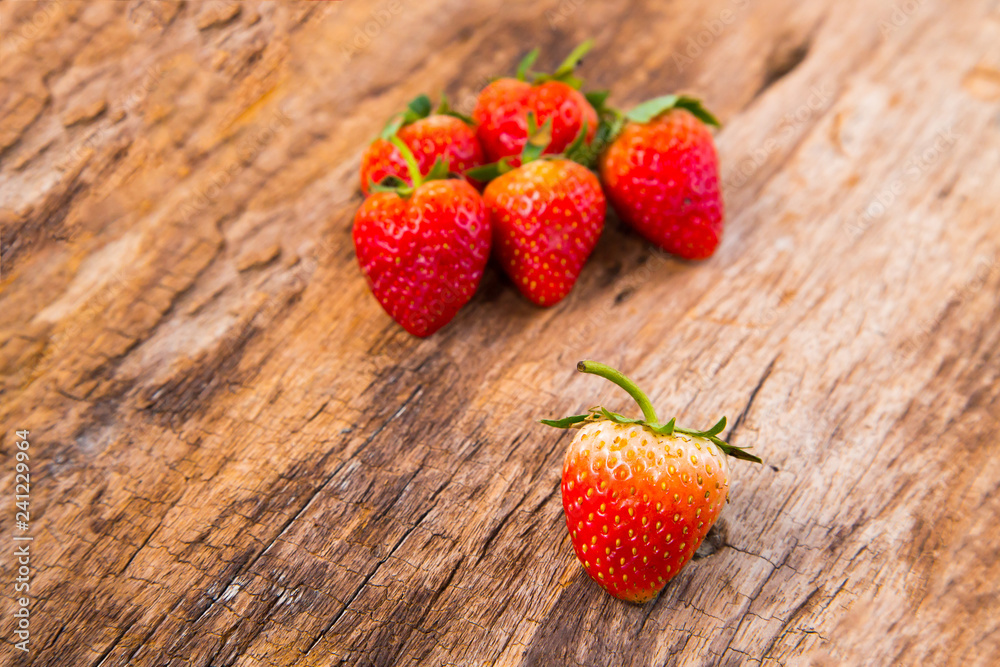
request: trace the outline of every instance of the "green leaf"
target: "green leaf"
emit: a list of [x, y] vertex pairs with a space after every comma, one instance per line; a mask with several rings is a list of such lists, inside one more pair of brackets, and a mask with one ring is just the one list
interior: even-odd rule
[[753, 455], [741, 448], [730, 445], [721, 441], [715, 442], [725, 454], [734, 458], [756, 463], [762, 463], [762, 459], [754, 455]]
[[502, 158], [500, 161], [467, 169], [464, 173], [465, 176], [473, 180], [483, 183], [487, 183], [504, 174], [512, 170], [510, 163], [508, 158]]
[[423, 181], [423, 177], [416, 159], [411, 150], [398, 136], [392, 136], [389, 140], [399, 151], [407, 165], [408, 170], [414, 189], [420, 186]]
[[449, 172], [447, 164], [443, 157], [438, 157], [430, 170], [424, 177], [424, 182], [435, 180], [441, 180], [449, 178]]
[[400, 188], [396, 186], [387, 185], [379, 184], [374, 184], [370, 186], [369, 191], [370, 193], [389, 192], [399, 194]]
[[394, 136], [395, 136], [404, 123], [404, 114], [399, 113], [391, 117], [380, 133], [380, 138], [388, 141]]
[[400, 128], [430, 115], [432, 106], [430, 99], [427, 95], [421, 94], [408, 103], [406, 111], [399, 113], [393, 115], [383, 128], [379, 135], [381, 139], [390, 140], [397, 133]]
[[705, 436], [714, 436], [722, 432], [725, 428], [727, 421], [724, 415], [712, 428], [705, 432]]
[[528, 111], [526, 116], [527, 128], [528, 136], [530, 141], [531, 136], [537, 133], [538, 128], [537, 123], [536, 114], [532, 111]]
[[578, 46], [568, 55], [551, 76], [552, 79], [566, 82], [572, 85], [571, 79], [578, 81], [574, 87], [579, 88], [580, 83], [579, 80], [572, 76], [573, 72], [582, 59], [594, 46], [594, 41], [591, 39], [585, 41]]
[[591, 169], [596, 156], [595, 152], [586, 142], [587, 129], [588, 129], [587, 121], [584, 121], [581, 128], [573, 142], [567, 147], [563, 153], [567, 158], [580, 164]]
[[682, 428], [677, 427], [677, 431], [688, 435], [710, 439], [712, 439], [724, 430], [726, 423], [726, 417], [722, 417], [714, 426], [709, 429], [704, 431]]
[[431, 114], [432, 104], [430, 98], [425, 94], [421, 94], [409, 103], [405, 114], [407, 118], [407, 124], [426, 117]]
[[525, 164], [539, 158], [551, 142], [552, 138], [552, 118], [547, 119], [540, 129], [537, 127], [534, 112], [528, 112], [528, 138], [521, 156], [521, 163]]
[[607, 419], [618, 424], [632, 424], [643, 423], [643, 419], [639, 418], [635, 419], [626, 417], [618, 413], [612, 412], [602, 407], [600, 409], [602, 415]]
[[665, 424], [658, 424], [650, 425], [650, 429], [656, 434], [669, 436], [673, 435], [675, 428], [675, 418], [673, 418]]
[[440, 113], [441, 115], [445, 115], [453, 117], [458, 119], [462, 121], [471, 127], [475, 128], [475, 123], [474, 119], [470, 116], [453, 109], [448, 110]]
[[452, 116], [461, 120], [471, 127], [475, 127], [475, 122], [471, 117], [451, 108], [444, 93], [442, 93], [439, 105], [435, 111], [436, 114]]
[[[581, 60], [593, 47], [593, 40], [588, 40], [575, 48], [564, 60], [554, 72], [550, 74], [532, 73], [528, 72], [527, 68], [518, 70], [520, 76], [530, 77], [532, 84], [537, 85], [549, 81], [557, 81], [562, 82], [578, 90], [582, 87], [583, 81], [578, 77], [574, 75], [574, 70]], [[528, 67], [535, 62], [533, 58]]]
[[525, 56], [519, 64], [517, 71], [517, 79], [521, 81], [525, 81], [531, 67], [538, 58], [540, 51], [538, 47], [536, 47]]
[[627, 119], [639, 123], [647, 123], [663, 113], [675, 107], [679, 97], [676, 95], [666, 95], [648, 100], [638, 105], [625, 114]]
[[716, 127], [721, 127], [721, 124], [715, 116], [703, 106], [700, 100], [690, 97], [683, 96], [677, 101], [677, 106], [688, 110], [705, 124]]
[[395, 175], [387, 175], [382, 180], [377, 183], [371, 183], [372, 186], [386, 188], [395, 188], [409, 186], [409, 183], [400, 177]]
[[558, 428], [568, 428], [574, 425], [587, 420], [592, 415], [588, 414], [571, 416], [556, 420], [540, 420], [541, 423], [550, 426]]
[[599, 112], [605, 108], [605, 104], [610, 92], [609, 90], [601, 90], [597, 91], [592, 91], [585, 93], [585, 97], [590, 104]]
[[372, 183], [369, 188], [369, 193], [388, 192], [394, 193], [405, 199], [412, 195], [414, 188], [399, 177], [391, 175], [385, 177], [378, 183]]
[[667, 95], [648, 100], [636, 106], [624, 115], [628, 120], [639, 123], [648, 123], [660, 115], [674, 108], [683, 108], [689, 111], [704, 123], [718, 127], [720, 123], [702, 104], [697, 98], [687, 96]]
[[600, 153], [606, 147], [614, 141], [623, 129], [625, 124], [625, 117], [620, 111], [605, 106], [600, 110], [598, 127], [592, 144], [594, 148], [595, 155]]

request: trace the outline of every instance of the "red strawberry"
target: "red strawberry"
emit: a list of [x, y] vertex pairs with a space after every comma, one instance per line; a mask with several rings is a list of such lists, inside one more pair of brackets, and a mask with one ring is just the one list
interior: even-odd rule
[[567, 159], [554, 158], [531, 161], [492, 180], [483, 192], [493, 229], [493, 243], [503, 269], [527, 298], [539, 306], [551, 306], [564, 298], [574, 285], [585, 262], [595, 247], [604, 225], [606, 202], [597, 177], [583, 166]]
[[409, 162], [415, 187], [402, 187], [393, 192], [381, 187], [364, 201], [354, 220], [353, 241], [360, 266], [377, 300], [391, 317], [413, 335], [421, 337], [429, 336], [450, 321], [462, 306], [470, 300], [478, 286], [489, 255], [491, 235], [487, 211], [480, 194], [464, 180], [436, 180], [447, 173], [440, 161], [426, 178], [421, 177], [413, 157], [398, 138], [393, 138]]
[[577, 62], [593, 46], [590, 41], [576, 49], [552, 75], [533, 75], [534, 83], [527, 83], [528, 70], [538, 54], [537, 48], [525, 58], [518, 70], [518, 78], [501, 78], [487, 85], [479, 95], [472, 117], [478, 126], [477, 134], [488, 161], [493, 163], [507, 157], [514, 166], [520, 165], [520, 156], [529, 137], [528, 114], [533, 113], [540, 126], [551, 120], [552, 135], [550, 144], [545, 152], [549, 154], [562, 153], [576, 138], [586, 126], [585, 140], [588, 145], [593, 140], [599, 121], [597, 113], [579, 89], [580, 81], [573, 76], [573, 70]]
[[443, 103], [436, 113], [431, 114], [431, 104], [427, 95], [421, 95], [412, 101], [405, 112], [393, 118], [380, 135], [363, 154], [360, 172], [362, 193], [368, 194], [371, 183], [380, 183], [390, 175], [410, 183], [406, 162], [400, 152], [389, 140], [394, 135], [398, 136], [414, 155], [422, 173], [427, 173], [438, 159], [443, 159], [449, 171], [461, 174], [468, 169], [484, 164], [483, 153], [470, 120], [457, 115]]
[[648, 240], [666, 251], [687, 259], [703, 259], [712, 255], [719, 243], [723, 228], [723, 204], [720, 187], [717, 156], [712, 135], [705, 123], [719, 125], [697, 100], [685, 97], [667, 96], [644, 103], [625, 116], [624, 126], [601, 157], [599, 167], [602, 183], [609, 199], [622, 219]]
[[561, 428], [580, 429], [568, 448], [563, 468], [562, 493], [567, 525], [576, 554], [593, 580], [615, 597], [639, 603], [653, 599], [692, 557], [728, 500], [729, 476], [728, 456], [760, 463], [760, 459], [719, 439], [718, 435], [725, 427], [725, 417], [711, 429], [701, 432], [675, 427], [673, 419], [661, 425], [647, 397], [626, 376], [603, 364], [587, 361], [578, 363], [578, 370], [603, 376], [627, 390], [643, 410], [643, 419], [629, 419], [601, 408], [594, 408], [587, 414], [542, 423]]

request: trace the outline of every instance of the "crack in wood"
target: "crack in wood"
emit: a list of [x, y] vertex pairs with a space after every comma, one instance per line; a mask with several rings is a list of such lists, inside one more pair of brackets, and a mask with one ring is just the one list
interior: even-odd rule
[[336, 624], [345, 613], [349, 610], [350, 606], [366, 586], [370, 580], [406, 540], [432, 510], [433, 506], [426, 509], [413, 525], [408, 528], [398, 540], [386, 556], [380, 559], [369, 573], [365, 575], [361, 583], [355, 589], [350, 598], [334, 618], [324, 628], [303, 653], [308, 655], [312, 650]]
[[733, 443], [733, 439], [736, 433], [748, 414], [758, 393], [773, 370], [775, 364], [780, 355], [775, 356], [767, 366], [751, 392], [747, 402], [733, 423], [723, 440], [727, 442]]

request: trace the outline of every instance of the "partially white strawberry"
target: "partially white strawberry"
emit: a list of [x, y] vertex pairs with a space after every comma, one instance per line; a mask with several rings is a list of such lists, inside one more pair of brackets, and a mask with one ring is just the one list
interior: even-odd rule
[[599, 407], [585, 414], [542, 423], [555, 427], [580, 429], [567, 450], [563, 469], [562, 492], [566, 520], [576, 554], [591, 578], [615, 597], [640, 604], [654, 598], [691, 558], [717, 519], [729, 495], [729, 456], [759, 463], [760, 459], [719, 439], [718, 435], [725, 427], [725, 417], [705, 432], [676, 427], [673, 419], [661, 424], [645, 394], [620, 372], [594, 361], [579, 362], [578, 371], [600, 375], [621, 386], [636, 400], [643, 412], [643, 419], [631, 419]]

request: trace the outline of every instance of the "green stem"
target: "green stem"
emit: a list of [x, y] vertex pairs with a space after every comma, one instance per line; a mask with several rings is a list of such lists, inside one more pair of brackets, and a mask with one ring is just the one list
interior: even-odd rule
[[626, 391], [637, 403], [642, 411], [644, 419], [648, 424], [657, 424], [658, 420], [655, 411], [648, 397], [628, 378], [618, 371], [602, 363], [591, 361], [580, 361], [577, 365], [577, 371], [598, 375], [614, 383]]
[[414, 190], [423, 183], [423, 176], [420, 171], [419, 166], [412, 152], [406, 144], [397, 136], [393, 136], [390, 141], [401, 153], [407, 165], [413, 184]]
[[521, 81], [526, 81], [530, 69], [537, 59], [539, 55], [539, 49], [537, 46], [523, 58], [517, 69], [517, 79]]
[[572, 73], [579, 62], [594, 46], [594, 41], [589, 39], [579, 45], [566, 57], [553, 74], [555, 78]]

